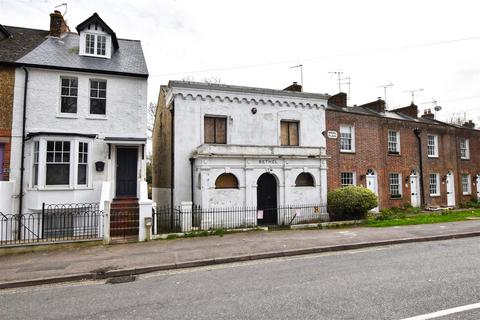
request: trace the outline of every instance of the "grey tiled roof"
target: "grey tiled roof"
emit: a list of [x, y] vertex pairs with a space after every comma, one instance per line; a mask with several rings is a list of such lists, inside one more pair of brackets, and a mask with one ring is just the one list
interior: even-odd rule
[[78, 69], [86, 71], [98, 72], [101, 71], [108, 73], [119, 73], [140, 76], [148, 76], [148, 71], [140, 41], [134, 40], [130, 40], [118, 39], [120, 49], [112, 51], [111, 59], [82, 56], [78, 55], [79, 49], [79, 35], [75, 33], [68, 33], [60, 38], [49, 38], [16, 62], [29, 65], [48, 66], [59, 68]]
[[49, 33], [48, 31], [16, 27], [8, 26], [3, 26], [8, 32], [12, 37], [0, 39], [0, 63], [2, 62], [13, 63], [35, 48], [45, 40]]
[[398, 112], [390, 111], [381, 112], [377, 112], [371, 109], [364, 107], [355, 106], [351, 107], [340, 107], [329, 103], [326, 110], [330, 110], [348, 113], [364, 115], [380, 117], [398, 120], [417, 122], [420, 123], [437, 125], [441, 124], [446, 125], [439, 121], [426, 118], [419, 117], [417, 118], [406, 115]]

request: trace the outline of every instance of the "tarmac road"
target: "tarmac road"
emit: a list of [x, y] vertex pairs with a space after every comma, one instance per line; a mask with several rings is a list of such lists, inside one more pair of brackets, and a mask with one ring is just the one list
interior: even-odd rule
[[407, 244], [330, 253], [273, 259], [148, 274], [139, 277], [133, 282], [114, 284], [97, 281], [4, 290], [0, 292], [0, 319], [340, 319], [402, 319], [441, 311], [445, 313], [431, 319], [480, 319], [480, 306], [462, 312], [450, 314], [445, 309], [480, 303], [480, 238], [474, 238]]

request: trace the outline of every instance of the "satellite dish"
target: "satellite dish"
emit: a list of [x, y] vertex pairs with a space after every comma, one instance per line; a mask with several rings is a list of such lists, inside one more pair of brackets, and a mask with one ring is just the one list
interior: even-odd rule
[[440, 106], [436, 106], [435, 105], [434, 110], [438, 112], [439, 111], [443, 108]]

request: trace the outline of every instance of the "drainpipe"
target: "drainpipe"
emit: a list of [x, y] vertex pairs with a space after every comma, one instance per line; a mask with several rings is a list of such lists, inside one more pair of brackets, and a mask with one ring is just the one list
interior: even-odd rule
[[175, 135], [174, 130], [174, 104], [172, 104], [171, 115], [171, 150], [170, 154], [171, 158], [170, 160], [171, 170], [170, 182], [171, 186], [170, 185], [171, 192], [170, 197], [172, 212], [172, 216], [173, 214], [174, 200], [174, 165], [175, 167], [174, 158], [174, 150], [175, 144], [174, 139]]
[[193, 158], [189, 158], [190, 164], [191, 178], [190, 176], [191, 184], [191, 194], [192, 210], [193, 212], [194, 204], [194, 165], [195, 159]]
[[18, 217], [19, 221], [18, 226], [18, 240], [21, 240], [21, 231], [22, 227], [21, 223], [23, 207], [23, 194], [24, 172], [25, 168], [24, 167], [25, 143], [25, 137], [26, 119], [27, 97], [28, 81], [29, 73], [26, 67], [22, 67], [25, 73], [24, 88], [23, 112], [22, 127], [22, 137], [21, 152], [20, 175], [20, 179], [19, 202], [19, 212]]
[[422, 147], [420, 135], [421, 133], [421, 129], [416, 127], [413, 131], [417, 139], [418, 144], [419, 156], [419, 163], [420, 173], [419, 177], [420, 179], [421, 199], [421, 203], [420, 205], [422, 208], [425, 202], [424, 193], [423, 174], [423, 164]]

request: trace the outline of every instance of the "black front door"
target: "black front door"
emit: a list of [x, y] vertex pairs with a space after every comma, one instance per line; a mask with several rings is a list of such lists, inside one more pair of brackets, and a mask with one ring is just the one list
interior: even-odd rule
[[259, 211], [257, 215], [257, 224], [277, 224], [277, 183], [275, 178], [272, 174], [268, 173], [263, 173], [259, 178], [257, 182], [257, 210]]
[[138, 150], [137, 148], [117, 148], [117, 160], [116, 183], [116, 197], [122, 197], [137, 196], [137, 172]]

